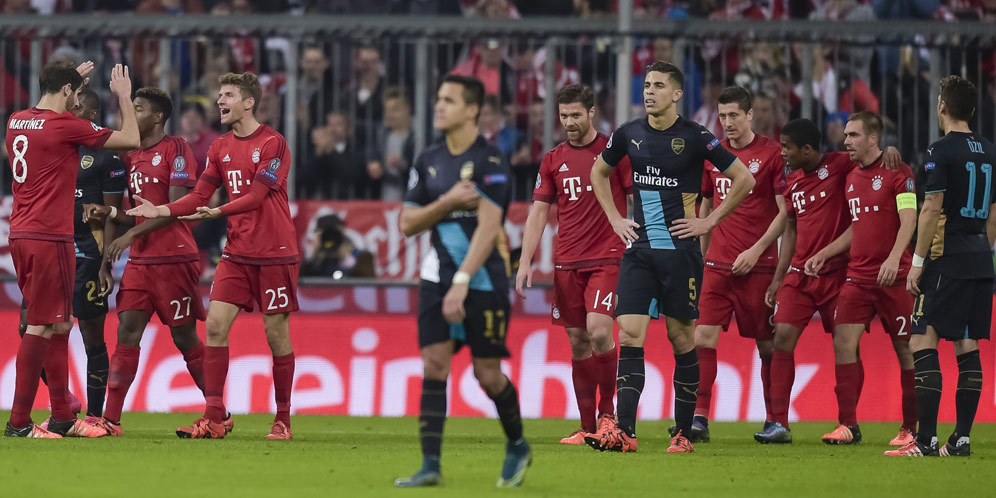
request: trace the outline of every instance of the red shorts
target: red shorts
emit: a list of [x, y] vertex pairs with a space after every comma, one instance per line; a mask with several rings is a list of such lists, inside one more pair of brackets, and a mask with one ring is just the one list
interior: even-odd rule
[[210, 294], [210, 299], [236, 305], [249, 312], [254, 311], [254, 304], [258, 304], [262, 314], [272, 314], [292, 312], [299, 310], [296, 293], [297, 281], [299, 270], [299, 263], [280, 265], [251, 265], [233, 262], [223, 258], [217, 266]]
[[72, 306], [75, 278], [75, 254], [73, 242], [26, 239], [15, 239], [10, 241], [11, 256], [17, 278], [17, 282], [27, 309], [27, 325], [48, 325], [72, 320]]
[[147, 313], [150, 317], [154, 314], [158, 315], [163, 324], [172, 327], [186, 324], [194, 320], [205, 320], [205, 314], [199, 292], [200, 263], [196, 261], [192, 262], [148, 265], [130, 263], [126, 265], [117, 296], [117, 310], [119, 314], [124, 311], [135, 310]]
[[554, 270], [554, 300], [551, 311], [553, 324], [568, 327], [587, 327], [587, 313], [598, 313], [613, 317], [616, 303], [615, 292], [618, 280], [619, 265], [603, 265], [591, 267], [565, 270]]
[[721, 326], [726, 331], [735, 313], [740, 336], [757, 340], [770, 340], [774, 337], [773, 317], [774, 311], [764, 303], [765, 294], [773, 279], [773, 273], [752, 273], [742, 276], [734, 276], [731, 272], [716, 269], [706, 266], [703, 273], [702, 288], [699, 304], [699, 318], [695, 324], [700, 325]]
[[840, 270], [817, 277], [810, 277], [799, 271], [792, 270], [788, 273], [782, 286], [777, 293], [774, 322], [792, 325], [802, 330], [807, 326], [815, 312], [819, 311], [824, 328], [827, 333], [833, 333], [833, 316], [835, 309], [835, 304], [846, 275], [846, 267]]
[[875, 285], [864, 285], [856, 283], [848, 279], [841, 289], [837, 302], [835, 324], [863, 324], [867, 327], [873, 318], [877, 314], [886, 332], [896, 338], [909, 340], [910, 318], [913, 310], [914, 298], [906, 289], [905, 283], [886, 287]]

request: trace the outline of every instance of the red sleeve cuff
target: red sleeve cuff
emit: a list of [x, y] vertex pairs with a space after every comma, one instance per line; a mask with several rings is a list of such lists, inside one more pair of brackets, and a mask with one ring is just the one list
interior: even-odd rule
[[553, 204], [556, 200], [555, 195], [546, 194], [542, 193], [534, 192], [532, 199], [534, 201], [539, 201], [548, 203]]

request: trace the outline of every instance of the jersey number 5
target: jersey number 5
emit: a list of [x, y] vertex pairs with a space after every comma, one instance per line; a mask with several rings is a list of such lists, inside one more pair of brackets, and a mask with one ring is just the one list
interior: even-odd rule
[[28, 167], [25, 157], [28, 147], [28, 138], [24, 135], [19, 135], [14, 138], [12, 145], [12, 151], [14, 155], [11, 166], [12, 166], [13, 178], [17, 183], [24, 183], [27, 177]]
[[989, 208], [991, 200], [992, 180], [992, 168], [991, 164], [983, 163], [980, 168], [985, 175], [984, 195], [981, 209], [975, 209], [975, 195], [977, 178], [976, 165], [974, 162], [967, 162], [965, 167], [969, 174], [969, 182], [967, 194], [967, 202], [965, 207], [961, 208], [960, 213], [964, 218], [979, 218], [984, 219], [988, 218]]

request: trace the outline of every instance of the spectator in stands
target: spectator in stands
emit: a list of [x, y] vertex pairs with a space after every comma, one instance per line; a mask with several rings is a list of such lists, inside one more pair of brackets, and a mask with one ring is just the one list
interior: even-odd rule
[[634, 17], [638, 19], [686, 19], [690, 17], [688, 2], [672, 0], [636, 0], [634, 3]]
[[389, 0], [389, 9], [391, 14], [433, 15], [462, 15], [462, 10], [459, 0]]
[[[838, 92], [836, 74], [833, 67], [827, 59], [822, 47], [817, 44], [810, 46], [796, 43], [792, 46], [797, 61], [803, 61], [803, 51], [809, 47], [812, 51], [813, 67], [811, 77], [813, 98], [822, 104], [823, 111], [818, 114], [824, 116], [836, 112], [838, 104]], [[794, 89], [795, 95], [800, 99], [804, 98], [803, 83], [800, 79]]]
[[753, 113], [752, 128], [755, 133], [775, 140], [779, 140], [781, 130], [781, 126], [785, 121], [784, 116], [779, 116], [776, 104], [774, 100], [770, 95], [763, 93], [758, 93], [753, 96], [752, 107]]
[[191, 146], [197, 165], [198, 178], [205, 168], [207, 152], [212, 142], [219, 137], [219, 133], [209, 127], [205, 109], [199, 102], [188, 102], [181, 107], [180, 122], [180, 134]]
[[941, 5], [940, 0], [872, 0], [872, 6], [877, 19], [932, 19]]
[[341, 112], [332, 112], [327, 115], [326, 125], [312, 130], [312, 138], [315, 148], [314, 157], [309, 161], [299, 176], [298, 185], [300, 197], [324, 199], [358, 199], [369, 198], [372, 188], [365, 158], [361, 151], [356, 147], [348, 117]]
[[135, 14], [168, 14], [172, 15], [189, 14], [202, 14], [206, 12], [203, 5], [200, 0], [141, 0], [135, 9]]
[[489, 94], [485, 96], [478, 123], [481, 133], [489, 143], [499, 148], [505, 157], [510, 157], [522, 134], [515, 128], [507, 124], [509, 120], [505, 116], [496, 95]]
[[495, 19], [519, 19], [521, 16], [517, 8], [508, 0], [477, 0], [473, 7], [467, 9], [466, 14], [469, 17], [483, 17]]
[[514, 198], [518, 200], [529, 200], [532, 191], [529, 187], [533, 185], [539, 168], [539, 164], [545, 151], [543, 147], [543, 143], [545, 112], [545, 103], [541, 100], [536, 100], [528, 106], [528, 125], [516, 151], [512, 156], [510, 161], [515, 181], [513, 188]]
[[[371, 46], [364, 46], [357, 49], [352, 55], [352, 77], [345, 92], [345, 99], [340, 108], [354, 116], [355, 122], [355, 142], [359, 151], [372, 153], [373, 139], [383, 119], [383, 103], [384, 69], [379, 48]], [[368, 145], [372, 149], [367, 151]]]
[[[854, 0], [829, 0], [816, 7], [809, 19], [818, 20], [871, 21], [875, 20], [875, 13], [871, 6]], [[845, 65], [851, 67], [854, 75], [859, 79], [865, 82], [871, 81], [870, 65], [874, 51], [873, 45], [875, 37], [858, 39], [867, 45], [851, 45], [839, 50], [836, 60], [839, 65]]]
[[309, 44], [304, 47], [299, 60], [300, 76], [297, 95], [296, 112], [297, 123], [301, 130], [307, 130], [320, 121], [326, 110], [332, 104], [328, 100], [332, 92], [332, 76], [329, 69], [329, 61], [325, 54], [325, 47], [319, 44]]
[[702, 88], [702, 103], [692, 116], [691, 120], [702, 125], [714, 135], [718, 137], [724, 136], [722, 126], [719, 120], [718, 109], [718, 99], [724, 85], [720, 75], [714, 73], [710, 77], [709, 83]]
[[309, 237], [309, 241], [314, 240], [309, 256], [300, 267], [300, 276], [338, 278], [372, 278], [376, 277], [373, 255], [368, 251], [357, 249], [354, 243], [344, 232], [345, 224], [337, 215], [332, 214], [323, 216], [317, 219], [313, 235]]
[[5, 0], [3, 3], [3, 13], [7, 15], [13, 15], [36, 14], [38, 13], [32, 5], [30, 0]]
[[824, 152], [828, 152], [841, 151], [845, 150], [844, 140], [845, 136], [844, 131], [849, 114], [843, 111], [837, 111], [828, 115], [825, 121], [825, 140], [823, 146]]
[[546, 0], [542, 1], [530, 0], [515, 0], [515, 4], [523, 16], [551, 16], [568, 17], [575, 14], [575, 2], [572, 0]]
[[403, 88], [397, 87], [388, 87], [384, 93], [384, 116], [383, 125], [377, 135], [377, 154], [368, 160], [368, 175], [375, 183], [379, 183], [380, 192], [379, 199], [386, 201], [403, 201], [408, 171], [414, 160], [414, 137], [412, 131], [412, 119], [410, 102]]
[[516, 81], [513, 68], [504, 58], [503, 47], [500, 40], [491, 38], [477, 44], [471, 48], [467, 57], [451, 70], [452, 74], [475, 77], [484, 84], [486, 94], [498, 96], [502, 106], [512, 104], [516, 86]]

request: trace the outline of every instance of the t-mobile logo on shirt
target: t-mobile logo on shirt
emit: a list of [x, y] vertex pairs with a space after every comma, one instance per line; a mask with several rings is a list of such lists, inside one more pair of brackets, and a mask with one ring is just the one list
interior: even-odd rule
[[721, 200], [725, 200], [727, 196], [732, 185], [732, 180], [728, 178], [724, 177], [717, 177], [715, 181], [715, 188]]
[[242, 174], [241, 170], [228, 170], [227, 174], [232, 191], [233, 194], [238, 194], [242, 192], [238, 189], [244, 185], [244, 184], [241, 178]]
[[805, 192], [792, 192], [792, 200], [793, 206], [797, 213], [802, 213], [806, 211], [803, 207], [806, 203], [805, 196]]
[[[569, 200], [574, 201], [579, 199], [578, 195], [582, 192], [581, 181], [581, 177], [567, 177], [563, 179], [564, 193], [569, 196]], [[587, 190], [591, 190], [590, 185]]]
[[852, 217], [852, 221], [858, 221], [858, 213], [860, 212], [861, 206], [860, 198], [851, 198], [853, 199], [848, 199], [848, 203], [850, 211]]

